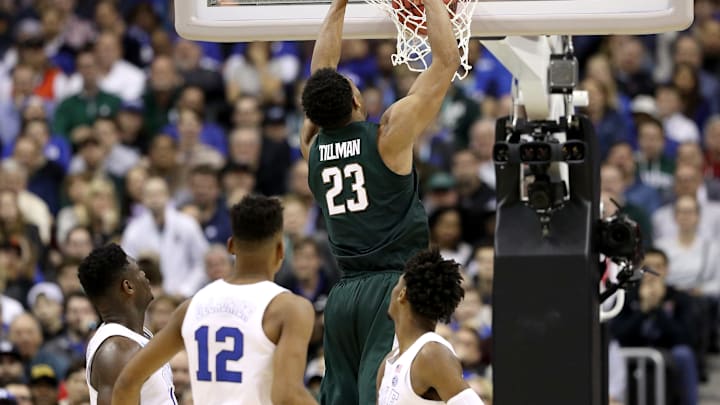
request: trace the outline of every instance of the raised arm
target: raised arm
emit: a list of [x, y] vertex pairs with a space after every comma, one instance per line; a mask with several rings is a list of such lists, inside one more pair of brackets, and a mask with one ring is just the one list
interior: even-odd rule
[[445, 96], [450, 86], [454, 75], [460, 65], [460, 56], [447, 9], [441, 0], [421, 0], [424, 4], [427, 17], [427, 29], [429, 42], [432, 50], [432, 62], [430, 67], [419, 75], [406, 96], [391, 106], [383, 115], [380, 122], [381, 128], [379, 143], [380, 154], [388, 167], [399, 174], [408, 174], [412, 167], [412, 147], [415, 140], [437, 116]]
[[320, 69], [325, 68], [336, 68], [339, 62], [341, 53], [342, 37], [347, 0], [333, 0], [324, 21], [320, 28], [319, 34], [315, 44], [311, 60], [311, 74]]
[[316, 401], [305, 387], [303, 381], [307, 358], [307, 350], [312, 332], [315, 316], [313, 307], [309, 301], [301, 297], [285, 293], [277, 296], [271, 304], [272, 316], [279, 317], [280, 333], [273, 359], [273, 381], [271, 391], [272, 402], [276, 405], [317, 405]]
[[112, 367], [117, 369], [119, 364], [126, 364], [119, 376], [112, 392], [112, 405], [136, 405], [140, 403], [140, 393], [143, 385], [148, 378], [166, 363], [177, 353], [182, 350], [184, 346], [181, 331], [182, 324], [190, 301], [188, 300], [175, 310], [166, 326], [143, 348], [128, 362], [116, 363]]
[[462, 378], [462, 368], [460, 362], [448, 348], [438, 343], [431, 342], [424, 345], [413, 362], [411, 370], [412, 389], [419, 395], [434, 387], [441, 400], [449, 405], [484, 405], [479, 397]]

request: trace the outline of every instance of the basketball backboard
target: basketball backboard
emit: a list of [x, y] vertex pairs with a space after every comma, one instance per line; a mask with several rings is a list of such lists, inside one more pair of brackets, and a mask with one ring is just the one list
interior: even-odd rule
[[[691, 24], [693, 17], [693, 0], [521, 0], [481, 1], [475, 7], [471, 29], [473, 37], [526, 36], [561, 34], [572, 35], [635, 34], [647, 34], [684, 29]], [[314, 40], [331, 0], [175, 0], [175, 22], [178, 33], [188, 39], [221, 42], [235, 42], [281, 40]], [[359, 0], [349, 0], [346, 14], [344, 38], [396, 38], [397, 30], [391, 19], [378, 8]]]

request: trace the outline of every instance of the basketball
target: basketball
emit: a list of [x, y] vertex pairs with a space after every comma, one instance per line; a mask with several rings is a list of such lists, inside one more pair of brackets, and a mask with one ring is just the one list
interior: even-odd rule
[[[397, 14], [399, 22], [418, 34], [423, 36], [427, 35], [426, 18], [424, 7], [422, 0], [393, 0], [391, 3], [394, 9], [399, 10]], [[443, 0], [448, 8], [448, 13], [452, 19], [457, 7], [457, 0]]]

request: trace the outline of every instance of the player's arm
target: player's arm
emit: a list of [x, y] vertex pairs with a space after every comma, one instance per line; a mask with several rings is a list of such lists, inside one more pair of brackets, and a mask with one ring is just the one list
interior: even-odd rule
[[117, 364], [126, 364], [141, 348], [139, 344], [129, 338], [122, 336], [113, 336], [104, 341], [100, 347], [96, 352], [93, 359], [90, 375], [90, 383], [98, 392], [97, 405], [109, 405], [111, 402], [113, 390], [118, 380], [121, 369]]
[[379, 147], [382, 158], [389, 167], [400, 174], [410, 173], [412, 162], [412, 146], [415, 140], [437, 116], [445, 96], [451, 84], [452, 79], [460, 64], [460, 56], [448, 12], [442, 0], [422, 0], [426, 11], [428, 37], [432, 51], [432, 62], [429, 68], [417, 77], [407, 96], [393, 104], [381, 117], [381, 135], [379, 141]]
[[315, 137], [319, 131], [319, 127], [306, 117], [303, 124], [300, 135], [301, 152], [304, 159], [309, 161], [309, 151], [313, 141]]
[[386, 362], [390, 354], [387, 354], [383, 360], [382, 360], [377, 373], [376, 380], [376, 397], [378, 404], [379, 402], [380, 388], [381, 388], [382, 380], [384, 376]]
[[288, 293], [284, 293], [277, 296], [271, 303], [273, 314], [280, 317], [280, 333], [273, 359], [273, 381], [271, 391], [272, 403], [276, 405], [317, 405], [316, 401], [305, 387], [303, 382], [307, 359], [307, 350], [314, 325], [315, 315], [312, 304], [304, 298]]
[[412, 388], [418, 392], [423, 393], [433, 387], [443, 402], [449, 405], [483, 405], [482, 401], [479, 397], [462, 378], [462, 366], [456, 356], [445, 346], [434, 341], [423, 346], [413, 362], [411, 372]]
[[345, 13], [347, 4], [347, 0], [333, 0], [320, 29], [313, 51], [310, 68], [311, 74], [322, 68], [336, 68], [339, 62], [341, 53], [342, 37]]
[[190, 301], [188, 300], [175, 310], [166, 326], [143, 348], [127, 362], [115, 363], [112, 367], [119, 368], [118, 364], [126, 364], [119, 376], [112, 392], [112, 405], [136, 405], [140, 403], [140, 394], [142, 386], [148, 378], [172, 358], [177, 353], [183, 349], [183, 341], [181, 333], [181, 329], [185, 314]]

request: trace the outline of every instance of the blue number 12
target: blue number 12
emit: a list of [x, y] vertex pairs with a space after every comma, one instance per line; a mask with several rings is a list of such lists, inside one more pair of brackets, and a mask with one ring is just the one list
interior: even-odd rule
[[[227, 361], [236, 361], [243, 357], [244, 343], [244, 338], [242, 333], [238, 328], [222, 327], [216, 331], [215, 338], [215, 342], [225, 342], [228, 338], [232, 338], [233, 342], [233, 349], [220, 351], [216, 356], [216, 381], [242, 383], [242, 372], [230, 371], [227, 368]], [[199, 364], [196, 376], [198, 381], [212, 381], [212, 376], [208, 364], [208, 326], [202, 326], [195, 331], [195, 339], [198, 344], [198, 350]]]

